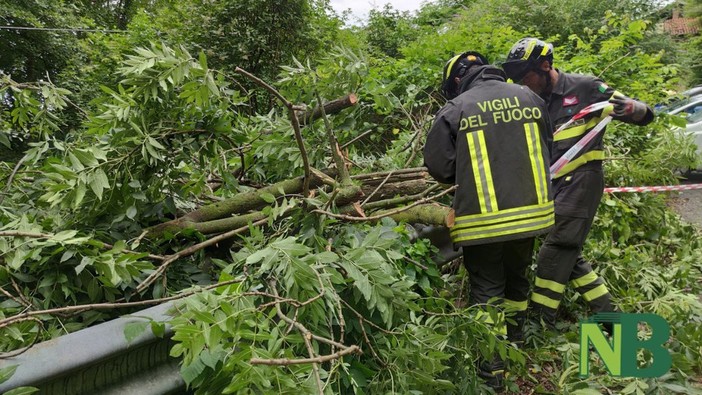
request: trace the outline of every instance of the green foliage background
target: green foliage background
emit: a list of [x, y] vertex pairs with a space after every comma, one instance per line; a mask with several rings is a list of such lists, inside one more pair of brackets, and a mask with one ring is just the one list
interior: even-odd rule
[[[606, 279], [618, 306], [625, 312], [656, 312], [670, 321], [674, 368], [664, 377], [646, 380], [610, 377], [597, 362], [589, 379], [577, 377], [577, 321], [587, 314], [577, 294], [567, 294], [560, 334], [531, 333], [526, 354], [494, 336], [478, 306], [463, 307], [465, 275], [456, 265], [439, 268], [433, 260], [436, 250], [425, 240], [414, 240], [407, 226], [387, 220], [377, 224], [352, 225], [308, 211], [323, 205], [321, 199], [290, 196], [271, 201], [269, 231], [254, 228], [220, 251], [203, 251], [172, 264], [164, 280], [140, 293], [136, 286], [156, 269], [147, 254], [171, 254], [207, 237], [190, 231], [156, 240], [139, 237], [148, 227], [182, 215], [206, 203], [302, 174], [302, 158], [293, 140], [287, 113], [271, 96], [235, 72], [239, 66], [274, 86], [289, 101], [310, 106], [354, 92], [360, 105], [329, 118], [340, 142], [372, 131], [347, 149], [355, 173], [420, 166], [423, 159], [409, 148], [425, 134], [443, 100], [436, 93], [444, 60], [467, 49], [480, 51], [499, 65], [513, 42], [528, 34], [543, 37], [556, 43], [556, 66], [562, 70], [597, 75], [619, 90], [652, 104], [700, 78], [679, 63], [677, 52], [699, 53], [699, 36], [672, 42], [655, 30], [657, 4], [646, 1], [624, 1], [614, 6], [597, 1], [436, 1], [409, 15], [386, 6], [373, 12], [365, 25], [345, 27], [326, 1], [164, 1], [27, 3], [0, 7], [4, 23], [125, 30], [71, 34], [44, 32], [20, 33], [0, 29], [0, 175], [0, 253], [0, 286], [12, 296], [0, 301], [0, 320], [22, 312], [71, 305], [162, 297], [219, 281], [239, 280], [183, 300], [170, 323], [175, 330], [173, 356], [183, 357], [182, 377], [198, 394], [315, 392], [318, 374], [327, 393], [478, 393], [489, 390], [476, 378], [475, 361], [496, 351], [510, 362], [509, 392], [519, 393], [518, 385], [542, 393], [589, 394], [607, 390], [622, 394], [700, 393], [695, 383], [702, 370], [702, 251], [698, 232], [667, 210], [665, 198], [658, 195], [607, 195], [603, 200], [585, 252]], [[645, 129], [623, 124], [608, 127], [607, 185], [648, 185], [678, 182], [677, 171], [695, 164], [694, 146], [677, 131], [682, 120], [662, 115]], [[90, 310], [67, 317], [47, 316], [0, 327], [0, 349], [9, 351], [108, 319], [126, 311]], [[251, 358], [307, 358], [305, 338], [280, 316], [301, 322], [315, 335], [361, 348], [364, 353], [321, 364], [317, 373], [310, 363], [285, 367], [249, 364]], [[312, 166], [326, 168], [331, 159], [322, 120], [303, 129]], [[317, 340], [312, 345], [317, 354], [332, 354], [340, 348]], [[273, 304], [270, 294], [289, 302]]]

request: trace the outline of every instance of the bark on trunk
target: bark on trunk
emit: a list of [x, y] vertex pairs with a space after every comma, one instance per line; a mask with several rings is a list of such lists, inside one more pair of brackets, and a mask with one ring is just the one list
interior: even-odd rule
[[324, 104], [324, 113], [320, 107], [302, 112], [298, 115], [300, 119], [301, 126], [309, 124], [322, 117], [323, 114], [329, 115], [336, 114], [345, 109], [353, 106], [357, 104], [358, 100], [355, 94], [352, 93], [344, 97], [328, 102]]
[[[419, 223], [430, 225], [447, 226], [448, 228], [447, 219], [450, 211], [450, 207], [433, 203], [429, 203], [424, 205], [420, 205], [399, 213], [389, 216], [398, 222]], [[384, 210], [373, 214], [381, 214], [385, 211], [393, 211], [391, 210]]]
[[[202, 222], [229, 217], [233, 214], [241, 213], [245, 213], [252, 210], [260, 209], [268, 204], [264, 198], [268, 194], [278, 197], [284, 195], [301, 193], [303, 186], [303, 176], [298, 178], [282, 181], [263, 188], [238, 194], [230, 198], [223, 201], [204, 206], [184, 216], [184, 220], [192, 222]], [[310, 183], [310, 187], [317, 188], [323, 184], [334, 185], [334, 180], [318, 170], [312, 170], [312, 178]]]

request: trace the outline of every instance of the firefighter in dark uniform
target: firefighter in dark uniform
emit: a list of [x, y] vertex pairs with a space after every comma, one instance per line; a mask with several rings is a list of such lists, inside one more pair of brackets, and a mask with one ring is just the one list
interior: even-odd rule
[[[548, 235], [538, 254], [535, 284], [531, 299], [531, 307], [551, 326], [555, 325], [556, 313], [567, 283], [574, 287], [588, 303], [593, 313], [612, 311], [611, 298], [603, 279], [593, 272], [590, 263], [584, 260], [581, 254], [603, 192], [604, 182], [602, 164], [603, 156], [603, 131], [589, 143], [585, 148], [557, 173], [552, 178], [555, 204], [555, 227]], [[568, 121], [583, 108], [594, 103], [609, 101], [612, 105], [572, 124], [555, 135], [551, 155], [551, 164], [555, 162], [603, 119], [608, 116], [620, 121], [643, 126], [651, 122], [654, 117], [652, 109], [644, 103], [629, 98], [616, 91], [597, 78], [583, 75], [565, 73], [553, 68], [553, 46], [535, 38], [526, 38], [517, 42], [511, 49], [503, 66], [506, 75], [516, 83], [527, 86], [546, 101], [551, 121], [555, 130]]]
[[[548, 232], [554, 222], [554, 212], [548, 172], [549, 164], [549, 142], [552, 131], [544, 101], [525, 87], [506, 83], [503, 71], [489, 64], [481, 54], [466, 52], [449, 60], [444, 68], [442, 92], [450, 101], [437, 113], [424, 148], [424, 162], [430, 173], [438, 182], [458, 185], [453, 202], [454, 217], [450, 232], [454, 246], [463, 248], [464, 261], [469, 277], [471, 304], [499, 303], [505, 311], [516, 312], [516, 325], [507, 325], [506, 332], [511, 341], [521, 341], [530, 285], [526, 273], [532, 259], [535, 236]], [[479, 372], [493, 388], [501, 388], [504, 364], [496, 358], [480, 364]], [[495, 329], [504, 333], [504, 327]]]

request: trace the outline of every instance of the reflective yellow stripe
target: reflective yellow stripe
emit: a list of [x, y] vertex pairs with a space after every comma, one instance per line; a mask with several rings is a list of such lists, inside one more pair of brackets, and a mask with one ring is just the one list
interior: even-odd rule
[[446, 74], [445, 78], [448, 78], [456, 61], [460, 58], [461, 55], [460, 54], [455, 56], [449, 61], [449, 64], [447, 68], [446, 69]]
[[537, 276], [535, 279], [535, 285], [538, 287], [550, 290], [557, 293], [563, 293], [565, 289], [565, 284], [558, 283], [558, 282], [541, 278]]
[[572, 280], [571, 279], [571, 284], [575, 287], [582, 287], [592, 283], [593, 282], [597, 280], [598, 276], [595, 272], [589, 272], [589, 273], [576, 279]]
[[553, 136], [554, 142], [580, 136], [597, 125], [601, 120], [603, 118], [594, 118], [585, 124], [572, 127], [566, 129]]
[[526, 123], [524, 126], [532, 170], [536, 189], [537, 199], [538, 203], [545, 203], [548, 199], [548, 195], [545, 164], [543, 160], [541, 142], [538, 132], [538, 125], [535, 123]]
[[553, 211], [553, 202], [546, 202], [546, 203], [501, 210], [495, 213], [482, 214], [482, 213], [460, 216], [455, 218], [455, 225], [452, 230], [461, 228], [492, 224], [531, 217], [537, 217], [545, 215]]
[[[469, 151], [471, 159], [471, 162], [478, 198], [481, 213], [487, 212], [486, 202], [484, 197], [484, 193], [483, 186], [480, 169], [480, 162], [474, 141], [474, 133], [468, 133], [466, 136]], [[479, 133], [483, 131], [479, 131], [475, 133]]]
[[480, 149], [483, 154], [483, 163], [485, 175], [485, 180], [487, 184], [488, 191], [488, 195], [490, 200], [490, 206], [489, 208], [491, 212], [498, 211], [499, 209], [497, 204], [496, 195], [493, 179], [490, 166], [488, 153], [484, 137], [484, 134], [481, 130], [478, 136], [480, 145]]
[[600, 285], [592, 289], [593, 290], [588, 291], [583, 294], [583, 298], [588, 302], [598, 298], [608, 293], [608, 291], [605, 285], [606, 284], [600, 284]]
[[605, 156], [604, 151], [598, 150], [593, 150], [582, 155], [576, 159], [565, 165], [553, 178], [558, 178], [563, 176], [567, 174], [581, 166], [586, 163], [590, 161], [597, 160], [603, 160]]
[[454, 234], [472, 232], [476, 231], [479, 232], [484, 232], [488, 230], [505, 230], [508, 228], [513, 228], [517, 227], [521, 228], [521, 225], [529, 226], [531, 224], [541, 222], [553, 217], [553, 208], [541, 216], [535, 218], [533, 217], [522, 219], [518, 221], [513, 221], [505, 222], [489, 225], [459, 228], [461, 227], [455, 227], [451, 228], [451, 233]]
[[529, 232], [548, 228], [554, 224], [554, 216], [552, 212], [546, 217], [538, 220], [532, 219], [525, 221], [520, 221], [508, 223], [509, 227], [503, 227], [503, 230], [496, 229], [491, 232], [486, 232], [484, 228], [480, 227], [467, 230], [460, 230], [451, 234], [453, 242], [457, 242], [495, 237]]
[[495, 191], [490, 167], [489, 160], [484, 137], [484, 131], [480, 130], [479, 131], [468, 133], [466, 137], [471, 158], [471, 162], [481, 213], [493, 212], [498, 210]]
[[560, 301], [548, 297], [534, 292], [533, 294], [532, 292], [531, 300], [536, 303], [543, 305], [552, 309], [557, 309], [559, 305]]
[[522, 59], [528, 59], [536, 44], [536, 40], [530, 40], [528, 44], [524, 54], [522, 57]]
[[508, 299], [503, 299], [503, 302], [507, 309], [511, 310], [512, 311], [524, 311], [526, 310], [528, 306], [528, 302], [527, 300], [521, 301], [516, 301]]

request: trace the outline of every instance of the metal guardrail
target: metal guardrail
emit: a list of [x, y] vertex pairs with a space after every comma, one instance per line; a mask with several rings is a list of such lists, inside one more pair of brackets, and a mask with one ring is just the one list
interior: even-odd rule
[[39, 394], [61, 395], [100, 394], [114, 395], [133, 394], [144, 395], [189, 394], [179, 372], [179, 360], [168, 356], [173, 343], [170, 339], [172, 331], [167, 326], [164, 338], [158, 338], [148, 329], [128, 342], [124, 333], [125, 325], [145, 320], [164, 321], [171, 319], [166, 313], [173, 303], [166, 303], [145, 310], [37, 344], [18, 356], [0, 360], [0, 368], [18, 365], [14, 375], [7, 381], [0, 384], [0, 394], [17, 387], [28, 386], [40, 388]]

